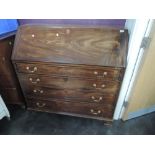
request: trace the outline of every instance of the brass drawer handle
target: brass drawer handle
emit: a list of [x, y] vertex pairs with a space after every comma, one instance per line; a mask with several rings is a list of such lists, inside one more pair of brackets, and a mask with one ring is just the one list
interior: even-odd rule
[[37, 102], [36, 105], [39, 107], [43, 107], [47, 104], [44, 103], [41, 103]]
[[27, 66], [26, 68], [29, 72], [33, 73], [37, 71], [37, 67], [33, 67], [32, 71], [30, 68], [30, 67]]
[[90, 111], [92, 114], [97, 115], [101, 113], [101, 110], [96, 111], [96, 113], [92, 108]]
[[90, 97], [92, 98], [94, 102], [99, 102], [104, 98], [100, 97], [98, 98], [100, 99], [95, 99], [95, 97], [94, 96]]
[[7, 59], [4, 57], [2, 57], [2, 61], [5, 61]]
[[98, 72], [96, 71], [93, 72], [95, 73], [93, 74], [98, 75]]
[[42, 94], [43, 92], [43, 90], [35, 89], [34, 88], [33, 92], [36, 93], [38, 92]]
[[109, 74], [107, 72], [103, 72], [103, 77], [107, 76]]
[[56, 33], [56, 37], [60, 36], [59, 35], [59, 33]]
[[38, 77], [37, 79], [33, 81], [33, 78], [29, 78], [29, 79], [31, 82], [31, 83], [35, 84], [41, 81], [40, 80]]
[[[103, 77], [107, 76], [108, 74], [109, 73], [105, 71], [104, 73], [103, 71]], [[98, 72], [96, 71], [93, 72], [95, 73], [93, 74], [98, 75]]]
[[105, 88], [105, 84], [103, 84], [102, 83], [101, 88], [97, 88], [97, 84], [94, 83], [93, 86], [94, 87], [97, 89]]
[[66, 34], [70, 34], [70, 29], [66, 29]]

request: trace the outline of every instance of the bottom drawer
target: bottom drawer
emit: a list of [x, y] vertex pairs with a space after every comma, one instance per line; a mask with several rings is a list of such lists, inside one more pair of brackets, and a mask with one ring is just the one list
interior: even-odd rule
[[104, 105], [89, 103], [81, 103], [68, 101], [54, 100], [51, 101], [43, 100], [34, 99], [30, 98], [32, 99], [27, 99], [27, 103], [28, 109], [30, 109], [42, 111], [49, 112], [62, 113], [76, 116], [76, 114], [79, 115], [83, 116], [84, 115], [90, 117], [88, 116], [94, 117], [98, 117], [108, 119], [112, 119], [114, 110], [114, 106], [110, 105], [111, 104]]
[[16, 88], [3, 88], [5, 89], [1, 89], [0, 92], [3, 99], [6, 104], [8, 103], [11, 104], [22, 104], [23, 103], [23, 99], [22, 101], [21, 97], [18, 92]]

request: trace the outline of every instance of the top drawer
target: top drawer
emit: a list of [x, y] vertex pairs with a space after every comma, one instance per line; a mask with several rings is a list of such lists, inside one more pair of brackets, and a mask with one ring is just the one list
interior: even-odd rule
[[121, 80], [123, 73], [124, 69], [122, 68], [103, 67], [87, 66], [74, 66], [60, 65], [52, 64], [54, 65], [49, 64], [33, 63], [15, 63], [16, 68], [19, 73], [39, 74], [45, 74], [59, 76], [68, 76], [72, 77], [89, 78], [95, 78], [108, 79], [117, 80]]

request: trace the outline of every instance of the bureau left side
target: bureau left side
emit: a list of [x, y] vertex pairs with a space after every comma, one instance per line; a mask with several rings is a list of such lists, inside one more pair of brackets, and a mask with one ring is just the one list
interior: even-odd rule
[[0, 93], [3, 99], [6, 104], [13, 104], [24, 105], [24, 99], [22, 94], [21, 91], [18, 80], [11, 61], [11, 58], [13, 47], [15, 37], [14, 35], [6, 38], [0, 38]]

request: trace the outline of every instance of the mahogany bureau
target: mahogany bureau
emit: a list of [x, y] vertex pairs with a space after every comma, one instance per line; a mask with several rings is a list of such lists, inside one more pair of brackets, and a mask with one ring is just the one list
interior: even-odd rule
[[53, 27], [49, 26], [33, 25], [27, 25], [19, 27], [16, 37], [13, 54], [12, 55], [12, 60], [25, 97], [28, 109], [40, 111], [56, 113], [89, 118], [93, 118], [103, 120], [112, 121], [114, 112], [126, 65], [127, 50], [128, 44], [128, 34], [127, 30], [121, 29], [122, 30], [116, 29], [97, 27], [83, 27], [73, 26], [63, 27], [57, 26]]
[[15, 35], [11, 36], [6, 36], [0, 37], [0, 94], [1, 94], [3, 99], [6, 104], [16, 104], [21, 105], [25, 104], [22, 102], [24, 102], [20, 87], [15, 71], [12, 63], [11, 60], [12, 51], [15, 37]]

